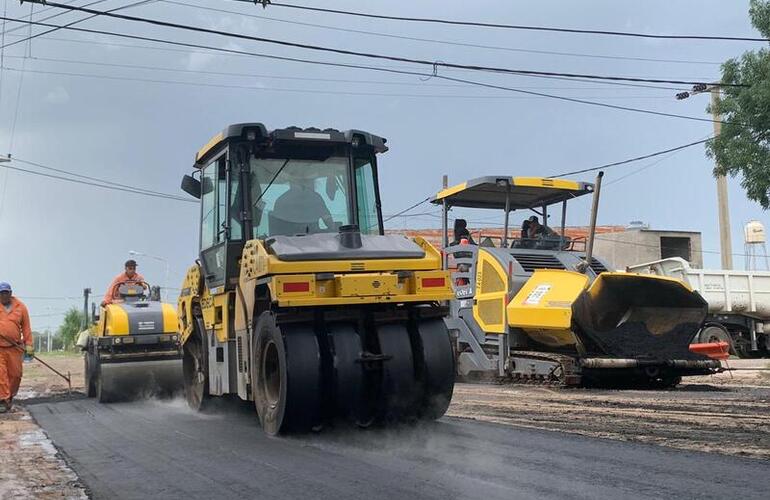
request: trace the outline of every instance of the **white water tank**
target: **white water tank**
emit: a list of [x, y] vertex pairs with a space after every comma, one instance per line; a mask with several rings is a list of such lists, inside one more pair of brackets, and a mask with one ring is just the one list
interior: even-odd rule
[[751, 220], [747, 222], [744, 228], [745, 244], [762, 244], [766, 242], [766, 234], [764, 226], [762, 223], [756, 220]]

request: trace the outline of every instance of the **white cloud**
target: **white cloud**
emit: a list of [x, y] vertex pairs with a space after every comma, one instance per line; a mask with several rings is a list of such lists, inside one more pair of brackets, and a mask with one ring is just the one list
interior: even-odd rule
[[62, 104], [66, 103], [70, 100], [70, 96], [68, 92], [62, 86], [58, 86], [48, 92], [45, 98], [46, 102], [54, 104]]

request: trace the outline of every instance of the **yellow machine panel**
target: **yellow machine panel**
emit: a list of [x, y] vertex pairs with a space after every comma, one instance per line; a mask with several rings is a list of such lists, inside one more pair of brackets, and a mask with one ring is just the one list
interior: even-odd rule
[[527, 329], [534, 328], [548, 330], [564, 330], [570, 328], [572, 317], [572, 304], [587, 287], [589, 279], [585, 274], [570, 271], [558, 270], [536, 270], [532, 276], [515, 296], [507, 306], [508, 322], [509, 326]]
[[485, 332], [494, 333], [506, 333], [505, 307], [507, 303], [508, 285], [508, 277], [506, 271], [495, 258], [483, 249], [478, 250], [478, 262], [476, 270], [476, 285], [477, 289], [473, 309], [473, 316]]

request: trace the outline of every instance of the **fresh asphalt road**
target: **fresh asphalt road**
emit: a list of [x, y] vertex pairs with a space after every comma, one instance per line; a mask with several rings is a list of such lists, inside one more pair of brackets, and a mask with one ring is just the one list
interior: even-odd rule
[[235, 498], [400, 500], [413, 498], [428, 499], [608, 498], [714, 498], [767, 499], [770, 462], [675, 450], [649, 445], [589, 438], [581, 436], [445, 418], [437, 422], [390, 429], [327, 429], [319, 433], [293, 438], [267, 438], [259, 428], [253, 410], [233, 401], [207, 414], [192, 413], [182, 401], [147, 401], [100, 405], [93, 400], [81, 399], [29, 405], [33, 416], [59, 448], [95, 498], [179, 498], [190, 499]]

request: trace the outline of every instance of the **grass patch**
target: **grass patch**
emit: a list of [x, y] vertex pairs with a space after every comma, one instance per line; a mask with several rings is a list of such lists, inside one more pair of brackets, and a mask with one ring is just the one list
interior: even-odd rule
[[43, 359], [50, 358], [57, 358], [61, 357], [68, 358], [78, 357], [82, 357], [82, 352], [78, 350], [66, 351], [57, 351], [45, 352], [36, 352], [35, 355]]

